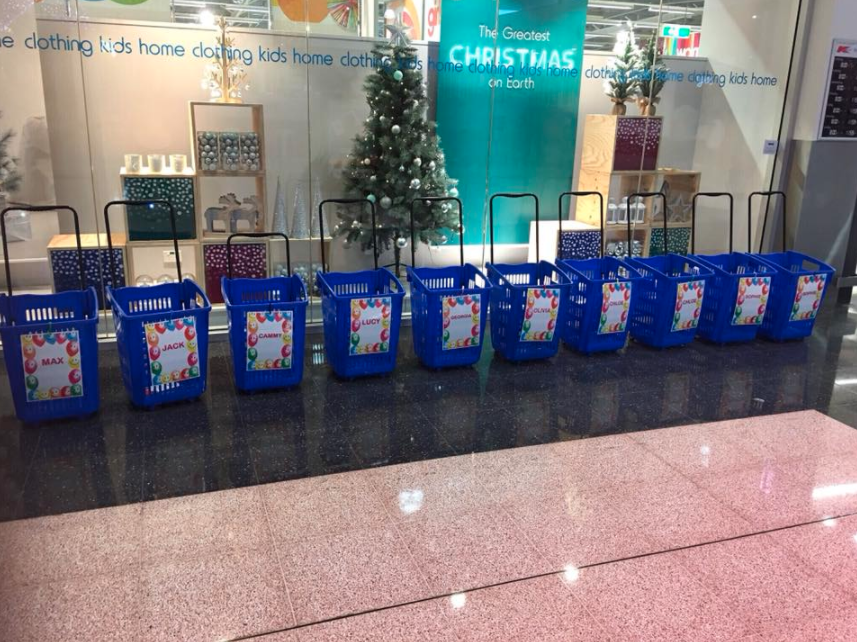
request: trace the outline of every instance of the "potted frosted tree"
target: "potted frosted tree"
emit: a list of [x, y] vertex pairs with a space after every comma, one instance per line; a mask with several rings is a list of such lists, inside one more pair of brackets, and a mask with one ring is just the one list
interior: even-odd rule
[[657, 36], [653, 35], [649, 40], [640, 57], [640, 69], [638, 86], [640, 94], [637, 100], [641, 115], [652, 116], [656, 115], [656, 107], [660, 100], [659, 96], [665, 84], [667, 74], [669, 70], [664, 64], [658, 61]]
[[[417, 66], [417, 52], [406, 40], [401, 30], [397, 28], [393, 42], [380, 44], [372, 49], [377, 65], [364, 84], [370, 112], [362, 131], [354, 140], [353, 148], [344, 171], [344, 181], [347, 192], [354, 197], [368, 199], [376, 205], [378, 216], [378, 252], [393, 249], [396, 272], [398, 277], [402, 251], [410, 241], [410, 209], [412, 201], [418, 197], [457, 196], [456, 182], [447, 176], [444, 158], [435, 124], [426, 119], [427, 102], [422, 73]], [[447, 241], [446, 231], [459, 232], [457, 210], [449, 203], [426, 202], [415, 210], [415, 236], [418, 242], [441, 245]], [[368, 212], [342, 209], [339, 213], [339, 221], [333, 231], [334, 235], [345, 237], [343, 243], [346, 248], [357, 242], [365, 252], [371, 251], [373, 238]]]
[[631, 24], [629, 21], [627, 29], [618, 33], [614, 50], [615, 57], [612, 62], [612, 77], [605, 80], [604, 85], [605, 92], [614, 104], [610, 114], [616, 115], [624, 115], [627, 110], [626, 103], [635, 99], [638, 83], [633, 73], [637, 68], [639, 62], [640, 52], [636, 44], [635, 35]]

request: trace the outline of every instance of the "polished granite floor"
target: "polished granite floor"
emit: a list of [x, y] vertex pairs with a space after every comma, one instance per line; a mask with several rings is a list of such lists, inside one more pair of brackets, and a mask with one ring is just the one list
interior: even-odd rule
[[219, 642], [242, 640], [276, 642], [853, 642], [857, 623], [857, 545], [857, 431], [816, 411], [802, 411], [477, 453], [78, 512], [0, 523], [0, 638], [5, 642], [108, 642]]
[[225, 341], [212, 341], [208, 390], [200, 400], [146, 411], [131, 408], [121, 383], [114, 346], [106, 345], [101, 353], [102, 411], [94, 419], [32, 427], [21, 426], [14, 416], [4, 367], [0, 379], [0, 521], [85, 510], [442, 457], [708, 421], [815, 408], [849, 425], [857, 427], [857, 307], [828, 305], [819, 316], [813, 336], [800, 343], [774, 344], [760, 341], [746, 345], [722, 347], [699, 343], [658, 352], [633, 344], [621, 353], [584, 357], [565, 349], [551, 361], [514, 365], [494, 356], [488, 345], [477, 367], [435, 372], [420, 367], [411, 348], [409, 327], [403, 332], [397, 369], [391, 376], [345, 382], [336, 379], [325, 364], [319, 335], [311, 335], [303, 384], [298, 390], [244, 395], [235, 393]]

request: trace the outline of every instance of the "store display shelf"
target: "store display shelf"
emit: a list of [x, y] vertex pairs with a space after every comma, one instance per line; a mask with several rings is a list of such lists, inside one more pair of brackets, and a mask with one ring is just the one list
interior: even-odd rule
[[238, 178], [242, 177], [255, 178], [265, 177], [265, 170], [248, 171], [234, 170], [200, 170], [195, 175], [199, 177], [222, 178]]
[[175, 178], [188, 177], [192, 178], [198, 174], [192, 167], [187, 167], [184, 171], [180, 172], [171, 171], [167, 170], [159, 172], [147, 171], [134, 172], [128, 171], [124, 166], [120, 168], [120, 176], [125, 177], [163, 178]]

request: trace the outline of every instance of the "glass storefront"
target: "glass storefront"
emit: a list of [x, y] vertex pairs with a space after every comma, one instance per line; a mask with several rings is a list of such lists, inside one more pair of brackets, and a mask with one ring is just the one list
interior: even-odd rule
[[[313, 277], [325, 254], [328, 270], [357, 270], [372, 266], [372, 232], [368, 206], [328, 204], [319, 223], [319, 204], [326, 199], [368, 199], [375, 204], [381, 265], [411, 263], [410, 211], [414, 201], [418, 265], [457, 264], [462, 233], [467, 261], [480, 265], [493, 253], [497, 262], [514, 262], [539, 257], [589, 256], [598, 254], [598, 199], [559, 196], [568, 191], [594, 191], [604, 196], [605, 252], [619, 256], [688, 250], [693, 195], [704, 190], [735, 194], [734, 249], [744, 250], [748, 236], [747, 195], [772, 186], [799, 0], [399, 0], [375, 2], [349, 0], [11, 0], [0, 9], [0, 133], [3, 137], [0, 194], [9, 204], [67, 204], [79, 212], [88, 279], [101, 289], [111, 271], [105, 233], [104, 206], [114, 200], [169, 200], [177, 214], [181, 272], [199, 282], [215, 306], [211, 327], [225, 326], [219, 280], [227, 270], [226, 237], [237, 232], [284, 232], [290, 237], [292, 270], [303, 276], [312, 295], [307, 315], [316, 322], [322, 315]], [[22, 212], [9, 216], [8, 248], [14, 292], [48, 292], [77, 287], [72, 218], [64, 212]], [[178, 278], [169, 221], [163, 206], [117, 206], [109, 209], [117, 283], [149, 285]], [[236, 275], [257, 277], [286, 271], [285, 242], [275, 237], [235, 239], [232, 260]], [[704, 253], [729, 249], [728, 215], [723, 202], [705, 199], [697, 211], [696, 249]], [[494, 199], [493, 193], [536, 194], [541, 221], [536, 234], [535, 199]], [[424, 201], [425, 197], [454, 197], [464, 205], [461, 230], [455, 201]], [[114, 324], [105, 313], [99, 333], [112, 334]], [[663, 192], [664, 198], [632, 197], [633, 193]], [[750, 233], [756, 244], [760, 223], [754, 216]]]

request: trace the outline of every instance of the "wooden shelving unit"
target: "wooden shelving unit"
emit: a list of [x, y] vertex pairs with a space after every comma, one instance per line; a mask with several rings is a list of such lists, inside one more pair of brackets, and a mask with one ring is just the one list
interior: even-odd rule
[[[658, 160], [663, 119], [659, 117], [632, 117], [605, 115], [588, 115], [585, 124], [581, 166], [577, 189], [583, 191], [594, 191], [603, 195], [605, 210], [605, 243], [627, 241], [627, 222], [608, 223], [611, 203], [620, 206], [634, 192], [663, 192], [667, 195], [668, 225], [670, 229], [689, 228], [692, 197], [699, 190], [700, 173], [688, 170], [658, 167]], [[651, 246], [653, 229], [663, 226], [662, 200], [654, 197], [641, 200], [645, 208], [643, 220], [632, 224], [632, 239], [642, 242], [643, 256], [648, 256]], [[579, 198], [576, 203], [575, 218], [581, 222], [598, 226], [600, 215], [598, 199], [593, 198]], [[680, 232], [683, 238], [688, 232]]]
[[[211, 231], [206, 226], [205, 211], [210, 206], [216, 206], [220, 193], [211, 201], [209, 185], [215, 183], [219, 179], [223, 181], [229, 180], [252, 179], [254, 183], [254, 192], [259, 208], [259, 215], [254, 230], [238, 230], [260, 232], [265, 230], [267, 215], [267, 197], [264, 122], [264, 113], [262, 104], [242, 103], [218, 103], [190, 101], [189, 106], [190, 138], [191, 155], [195, 169], [196, 216], [200, 237], [208, 239], [226, 239], [230, 233], [229, 229], [222, 231]], [[235, 133], [253, 132], [257, 134], [259, 150], [259, 170], [205, 170], [198, 156], [197, 134], [204, 131], [211, 131]], [[250, 195], [235, 192], [239, 200]]]

